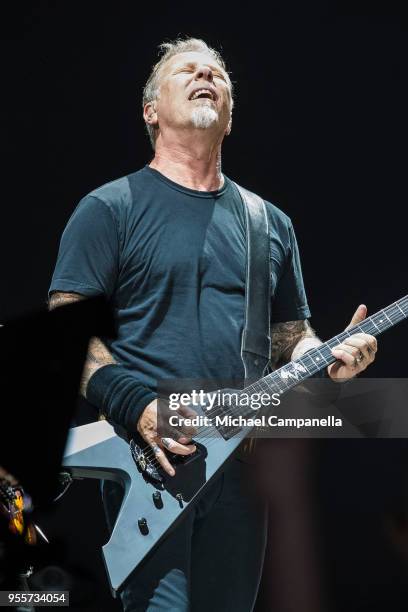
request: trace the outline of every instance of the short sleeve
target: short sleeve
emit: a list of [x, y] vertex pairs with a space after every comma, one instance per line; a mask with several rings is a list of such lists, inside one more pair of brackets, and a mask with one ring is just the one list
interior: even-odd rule
[[307, 301], [303, 280], [299, 252], [297, 240], [291, 223], [288, 229], [288, 238], [289, 240], [285, 265], [276, 287], [272, 305], [272, 323], [284, 322], [294, 320], [303, 320], [311, 316]]
[[89, 195], [81, 200], [68, 222], [61, 239], [56, 265], [49, 290], [49, 294], [54, 291], [76, 292], [87, 296], [104, 295], [109, 298], [113, 293], [116, 283], [119, 266], [119, 244], [117, 224], [110, 208], [107, 204], [96, 197]]

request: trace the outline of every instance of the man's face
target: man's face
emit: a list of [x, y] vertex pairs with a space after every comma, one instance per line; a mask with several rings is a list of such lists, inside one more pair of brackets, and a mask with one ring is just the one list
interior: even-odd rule
[[230, 81], [225, 71], [215, 60], [212, 56], [202, 52], [185, 52], [176, 55], [169, 59], [163, 66], [159, 74], [159, 82], [160, 86], [158, 98], [151, 106], [155, 111], [160, 130], [164, 130], [167, 126], [171, 128], [213, 128], [217, 134], [229, 133], [232, 102]]

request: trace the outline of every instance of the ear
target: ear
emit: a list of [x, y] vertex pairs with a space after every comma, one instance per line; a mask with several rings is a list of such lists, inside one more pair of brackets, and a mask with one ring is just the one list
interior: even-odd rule
[[152, 101], [146, 104], [145, 105], [143, 111], [143, 115], [145, 122], [152, 126], [156, 126], [158, 123], [158, 119], [156, 110], [155, 101]]
[[232, 127], [232, 117], [231, 115], [227, 126], [227, 127], [225, 131], [225, 136], [228, 136], [230, 134]]

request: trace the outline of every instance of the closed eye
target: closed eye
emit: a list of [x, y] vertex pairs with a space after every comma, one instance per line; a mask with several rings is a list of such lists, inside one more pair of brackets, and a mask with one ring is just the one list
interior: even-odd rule
[[[195, 67], [185, 67], [177, 70], [172, 74], [188, 73], [190, 74], [195, 71]], [[213, 70], [213, 74], [214, 78], [218, 78], [224, 80], [222, 81], [226, 82], [226, 79], [222, 73], [217, 72]]]

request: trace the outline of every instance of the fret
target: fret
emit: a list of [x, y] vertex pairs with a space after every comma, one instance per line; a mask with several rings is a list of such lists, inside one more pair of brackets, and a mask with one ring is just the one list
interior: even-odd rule
[[[403, 298], [397, 302], [398, 306], [403, 308], [404, 316], [407, 317], [408, 317], [408, 296], [404, 297], [406, 298]], [[406, 309], [406, 310], [404, 309], [405, 307]]]
[[305, 361], [307, 360], [302, 360], [302, 364], [306, 369], [309, 375], [312, 375], [313, 373], [314, 372], [310, 372], [309, 368], [307, 366]]
[[262, 378], [257, 384], [259, 385], [261, 393], [262, 392], [268, 391], [268, 388], [265, 382], [264, 382]]
[[392, 305], [386, 309], [388, 318], [391, 322], [390, 326], [395, 324], [397, 322], [402, 319], [401, 312], [397, 305], [398, 304], [394, 304]]
[[[319, 367], [315, 362], [312, 355], [312, 351], [305, 353], [301, 358], [302, 363], [304, 363], [308, 370], [312, 374], [317, 373], [315, 372], [319, 371]], [[308, 365], [306, 365], [306, 362], [308, 362]]]
[[372, 316], [372, 319], [375, 325], [379, 326], [379, 331], [381, 332], [388, 328], [389, 326], [387, 322], [384, 317], [384, 315], [379, 312]]
[[404, 312], [400, 307], [398, 304], [398, 302], [396, 302], [396, 305], [399, 310], [400, 310], [404, 317], [408, 316], [404, 313]]
[[346, 331], [334, 337], [325, 343], [331, 349], [336, 347], [337, 345], [342, 343], [346, 338], [350, 337], [354, 332], [348, 333], [350, 332]]
[[319, 353], [320, 357], [318, 355], [315, 359], [316, 362], [323, 360], [324, 363], [326, 360], [325, 356], [322, 353], [319, 347], [315, 347], [315, 351]]
[[380, 311], [381, 313], [381, 317], [380, 322], [383, 326], [383, 327], [387, 329], [391, 326], [392, 326], [392, 323], [389, 318], [385, 315], [384, 311]]
[[330, 350], [331, 349], [338, 345], [341, 341], [337, 335], [326, 342], [327, 348], [328, 346]]
[[[307, 356], [312, 362], [312, 363], [314, 369], [312, 373], [316, 373], [317, 372], [321, 369], [327, 364], [326, 358], [325, 358], [321, 355], [320, 351], [318, 351], [319, 355], [315, 354], [318, 352], [314, 348], [312, 352], [311, 350], [307, 355]], [[302, 361], [305, 360], [306, 356], [305, 354], [302, 358]]]
[[278, 375], [279, 370], [274, 372], [268, 376], [266, 382], [271, 391], [281, 394], [285, 393], [286, 391], [290, 389], [289, 381], [283, 379]]
[[319, 353], [322, 354], [326, 362], [326, 365], [329, 365], [329, 363], [332, 359], [333, 355], [332, 354], [329, 346], [325, 343], [323, 345], [319, 346]]
[[387, 320], [381, 310], [370, 317], [370, 320], [379, 328], [380, 332], [384, 330], [387, 326]]
[[275, 393], [279, 391], [279, 390], [273, 377], [274, 373], [273, 373], [256, 382], [245, 388], [245, 393], [252, 392], [260, 392], [258, 391], [269, 393]]
[[279, 392], [283, 393], [289, 388], [287, 384], [287, 381], [283, 379], [279, 376], [278, 371], [276, 371], [271, 375], [272, 379], [272, 381], [276, 386]]
[[393, 323], [392, 320], [389, 318], [385, 310], [380, 311], [382, 312], [392, 326]]
[[262, 379], [262, 382], [260, 386], [261, 388], [261, 392], [266, 393], [276, 392], [272, 389], [274, 388], [269, 388], [267, 381], [264, 379]]
[[371, 318], [370, 318], [365, 320], [365, 321], [354, 328], [358, 331], [363, 333], [367, 333], [371, 335], [375, 335], [378, 331], [378, 329], [375, 325], [371, 320]]

